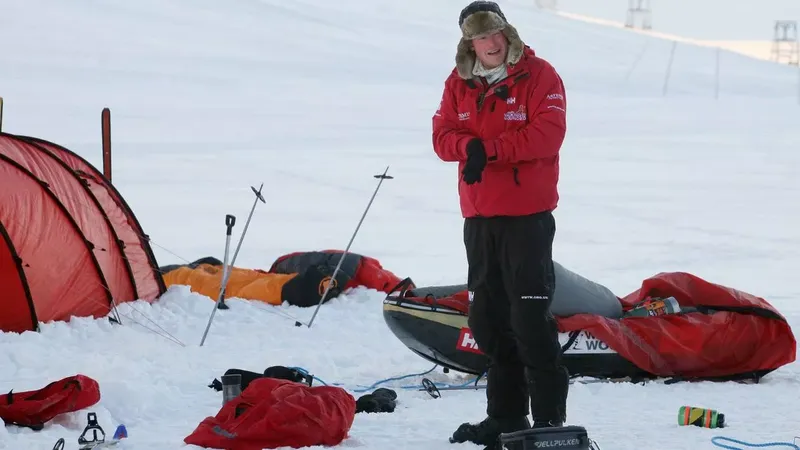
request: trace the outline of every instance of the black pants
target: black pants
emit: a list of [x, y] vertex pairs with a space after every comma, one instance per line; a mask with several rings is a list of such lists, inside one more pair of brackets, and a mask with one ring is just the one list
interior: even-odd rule
[[555, 219], [550, 211], [527, 216], [511, 217], [469, 218], [464, 221], [464, 238], [469, 268], [468, 277], [468, 288], [472, 296], [469, 311], [469, 327], [478, 346], [491, 360], [487, 376], [487, 415], [497, 418], [524, 416], [531, 412], [535, 422], [565, 422], [568, 385], [568, 374], [562, 363], [556, 322], [549, 310], [555, 285], [555, 279], [552, 258], [552, 248], [555, 232]]

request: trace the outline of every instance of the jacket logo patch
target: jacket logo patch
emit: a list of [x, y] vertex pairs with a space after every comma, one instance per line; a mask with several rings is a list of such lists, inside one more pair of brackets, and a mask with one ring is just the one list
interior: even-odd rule
[[512, 105], [516, 103], [516, 97], [510, 97], [506, 99], [507, 104]]
[[[564, 98], [562, 94], [558, 93], [553, 93], [548, 95], [547, 95], [546, 99], [552, 101], [556, 101], [563, 102]], [[552, 104], [547, 106], [548, 109], [554, 109], [559, 111], [566, 112], [564, 107], [559, 105], [552, 105]]]
[[470, 112], [463, 112], [465, 113], [460, 113], [459, 112], [458, 117], [460, 121], [464, 121], [469, 120], [470, 116]]
[[527, 121], [527, 116], [526, 112], [525, 105], [520, 105], [517, 111], [509, 111], [504, 114], [504, 120], [509, 121]]

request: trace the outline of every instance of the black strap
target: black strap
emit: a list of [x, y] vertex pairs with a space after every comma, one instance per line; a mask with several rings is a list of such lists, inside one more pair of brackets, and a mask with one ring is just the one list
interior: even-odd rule
[[399, 282], [396, 286], [389, 290], [386, 298], [391, 298], [391, 294], [395, 292], [399, 291], [398, 298], [402, 298], [406, 296], [406, 292], [413, 286], [413, 282], [409, 276]]
[[575, 330], [571, 332], [570, 331], [569, 338], [567, 341], [561, 348], [562, 353], [566, 352], [574, 343], [581, 331], [582, 330]]

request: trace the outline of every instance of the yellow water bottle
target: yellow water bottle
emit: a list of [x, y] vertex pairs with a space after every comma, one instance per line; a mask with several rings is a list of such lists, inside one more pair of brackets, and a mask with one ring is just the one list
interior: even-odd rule
[[688, 406], [683, 406], [679, 408], [678, 419], [678, 424], [681, 426], [686, 426], [690, 425], [707, 428], [723, 428], [725, 425], [725, 415], [716, 411], [717, 410]]

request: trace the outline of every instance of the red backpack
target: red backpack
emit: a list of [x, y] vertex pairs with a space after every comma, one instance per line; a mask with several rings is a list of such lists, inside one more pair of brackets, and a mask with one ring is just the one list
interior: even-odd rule
[[319, 446], [336, 446], [346, 438], [355, 416], [355, 399], [344, 389], [332, 386], [311, 387], [305, 384], [286, 380], [265, 377], [253, 380], [241, 394], [223, 406], [215, 417], [208, 417], [183, 441], [187, 444], [211, 448], [234, 450], [260, 450], [266, 448]]
[[97, 403], [100, 399], [99, 384], [93, 379], [80, 374], [53, 382], [38, 390], [13, 393], [13, 390], [7, 394], [0, 396], [0, 416], [6, 424], [29, 427], [35, 430], [41, 430], [44, 424], [59, 414], [81, 410]]

